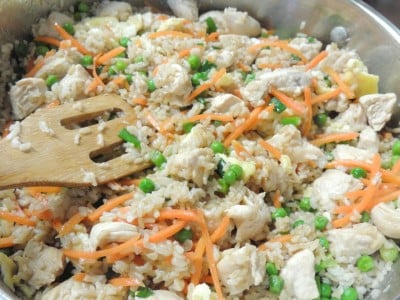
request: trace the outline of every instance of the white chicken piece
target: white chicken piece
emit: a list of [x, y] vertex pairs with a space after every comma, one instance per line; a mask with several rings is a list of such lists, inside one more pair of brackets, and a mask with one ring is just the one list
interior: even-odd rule
[[350, 159], [351, 160], [368, 161], [372, 161], [372, 158], [374, 154], [375, 153], [367, 149], [362, 149], [348, 145], [342, 144], [338, 144], [332, 152], [333, 155], [336, 160], [346, 160]]
[[309, 60], [316, 56], [320, 51], [322, 46], [321, 42], [317, 40], [315, 40], [312, 42], [309, 41], [308, 38], [304, 37], [296, 37], [289, 42], [289, 46], [290, 46], [298, 50]]
[[245, 12], [238, 11], [234, 8], [228, 8], [223, 11], [210, 11], [200, 16], [199, 21], [204, 23], [208, 17], [213, 19], [217, 27], [217, 31], [222, 34], [234, 34], [250, 36], [258, 36], [261, 31], [261, 27], [258, 21], [250, 16]]
[[53, 283], [57, 277], [64, 271], [65, 259], [61, 250], [57, 249], [58, 248], [48, 246], [41, 242], [30, 240], [26, 246], [21, 257], [16, 257], [15, 259], [18, 265], [18, 272], [17, 277], [25, 280], [36, 289], [38, 289], [46, 285]]
[[157, 73], [154, 77], [153, 80], [157, 88], [151, 95], [151, 101], [155, 102], [159, 102], [168, 103], [175, 106], [183, 106], [188, 104], [184, 102], [186, 97], [188, 96], [192, 89], [192, 85], [190, 77], [187, 70], [182, 66], [178, 64], [172, 63], [167, 63], [165, 64], [159, 65]]
[[368, 150], [373, 153], [377, 153], [379, 150], [379, 145], [380, 143], [378, 134], [369, 126], [360, 132], [359, 139], [357, 146], [359, 148]]
[[246, 64], [251, 64], [254, 60], [257, 54], [252, 52], [247, 51], [247, 48], [252, 45], [252, 40], [248, 37], [243, 35], [231, 34], [222, 34], [218, 37], [223, 49], [226, 49], [232, 51], [234, 55], [235, 62], [242, 62]]
[[386, 236], [391, 238], [398, 239], [400, 238], [400, 208], [394, 208], [389, 205], [384, 203], [380, 203], [374, 207], [371, 211], [371, 218], [373, 222], [380, 232]]
[[207, 147], [213, 142], [215, 138], [211, 131], [207, 130], [204, 125], [200, 124], [194, 126], [190, 132], [183, 138], [179, 145], [179, 148], [187, 150]]
[[167, 0], [168, 5], [171, 9], [175, 16], [186, 19], [190, 21], [197, 21], [198, 17], [198, 9], [196, 1], [192, 0]]
[[66, 102], [70, 102], [81, 99], [85, 97], [85, 87], [91, 82], [91, 78], [87, 71], [80, 65], [72, 65], [69, 69], [67, 73], [64, 78], [63, 78], [52, 86], [52, 91], [56, 94], [58, 98], [62, 103]]
[[56, 23], [61, 25], [66, 23], [70, 23], [73, 24], [74, 22], [73, 18], [70, 17], [62, 13], [58, 12], [51, 12], [47, 19], [42, 19], [39, 23], [39, 24], [35, 26], [34, 24], [33, 28], [33, 32], [35, 36], [48, 36], [56, 38], [59, 38], [59, 33], [55, 30], [54, 25]]
[[365, 112], [368, 120], [368, 124], [376, 131], [380, 131], [390, 119], [392, 115], [394, 107], [396, 103], [397, 99], [396, 95], [393, 93], [388, 93], [384, 94], [371, 94], [362, 96], [358, 99]]
[[60, 51], [58, 53], [52, 56], [45, 59], [45, 63], [43, 66], [35, 75], [36, 78], [41, 78], [45, 79], [50, 75], [54, 75], [59, 79], [60, 79], [66, 75], [71, 66], [75, 63], [72, 57], [70, 57], [66, 55], [59, 55]]
[[25, 78], [16, 82], [16, 84], [11, 87], [9, 95], [14, 115], [17, 119], [22, 119], [34, 111], [46, 101], [46, 96], [45, 94], [47, 90], [46, 84], [44, 80], [40, 78]]
[[232, 50], [228, 49], [214, 49], [216, 50], [212, 50], [208, 51], [205, 55], [205, 58], [209, 61], [211, 61], [216, 64], [218, 68], [227, 68], [231, 66], [235, 61], [235, 54]]
[[302, 138], [300, 131], [296, 127], [291, 125], [287, 125], [280, 128], [276, 134], [268, 140], [270, 144], [277, 148], [285, 154], [288, 155], [292, 163], [301, 163], [305, 162], [310, 161], [317, 163], [317, 165], [321, 167], [325, 165], [326, 161], [324, 154], [319, 148], [309, 143], [306, 139]]
[[332, 229], [327, 232], [327, 238], [330, 243], [330, 251], [338, 263], [353, 263], [362, 255], [369, 255], [379, 250], [385, 241], [384, 237], [375, 226], [369, 223], [359, 223], [350, 228]]
[[329, 67], [339, 73], [342, 73], [345, 69], [349, 60], [354, 59], [360, 60], [358, 59], [360, 59], [356, 52], [355, 51], [351, 51], [348, 49], [339, 49], [337, 45], [332, 43], [332, 44], [327, 45], [326, 50], [328, 52], [328, 56], [323, 60], [320, 63], [316, 68], [317, 69], [324, 70], [324, 68]]
[[319, 291], [315, 279], [315, 272], [314, 268], [315, 264], [315, 258], [313, 253], [310, 249], [305, 249], [293, 255], [282, 269], [280, 274], [284, 281], [284, 287], [279, 297], [280, 300], [289, 300], [293, 299], [300, 300], [304, 300], [315, 299], [319, 297]]
[[203, 148], [201, 149], [196, 149], [183, 152], [173, 155], [169, 157], [165, 167], [167, 174], [178, 177], [185, 180], [192, 180], [196, 185], [201, 186], [206, 184], [210, 175], [214, 171], [215, 163], [213, 157], [213, 151], [209, 148]]
[[153, 294], [145, 299], [149, 300], [183, 300], [183, 298], [170, 291], [164, 290], [153, 290]]
[[257, 249], [254, 245], [247, 244], [240, 248], [227, 249], [221, 253], [221, 258], [217, 264], [217, 268], [223, 285], [227, 288], [232, 296], [237, 295], [241, 293], [252, 285], [257, 285], [261, 283], [265, 275], [265, 270], [264, 268], [266, 260], [265, 256], [259, 251]]
[[124, 242], [138, 234], [135, 226], [124, 222], [102, 222], [94, 225], [90, 232], [89, 238], [91, 246], [95, 249], [98, 247], [101, 247], [108, 243], [114, 242], [118, 242], [120, 243]]
[[239, 98], [231, 94], [220, 94], [213, 98], [210, 102], [210, 107], [205, 111], [208, 113], [216, 113], [227, 114], [236, 117], [248, 113], [249, 111], [244, 102]]
[[190, 300], [215, 300], [219, 299], [216, 293], [211, 291], [210, 287], [207, 284], [203, 283], [195, 286], [192, 284], [189, 285], [188, 290], [188, 294], [187, 299]]
[[341, 113], [327, 126], [326, 131], [327, 133], [348, 132], [359, 132], [363, 130], [367, 127], [367, 117], [361, 105], [359, 104], [350, 104], [347, 110]]
[[123, 21], [127, 20], [130, 15], [132, 15], [132, 8], [130, 4], [125, 2], [115, 1], [104, 1], [106, 2], [101, 2], [99, 6], [96, 11], [95, 15], [103, 17], [115, 17], [119, 19], [117, 20]]
[[271, 216], [267, 205], [265, 204], [264, 199], [265, 193], [256, 194], [250, 191], [249, 195], [244, 196], [243, 200], [243, 204], [235, 205], [226, 210], [227, 215], [232, 218], [237, 229], [235, 241], [239, 243], [246, 241], [250, 239], [255, 240], [263, 239], [268, 228], [267, 224], [271, 221]]
[[311, 197], [311, 204], [313, 208], [319, 208], [320, 210], [331, 211], [335, 208], [336, 202], [343, 199], [346, 192], [354, 191], [363, 188], [361, 181], [346, 173], [340, 170], [334, 169], [329, 169], [324, 172], [321, 176], [314, 181], [312, 185]]
[[264, 94], [273, 86], [283, 92], [293, 96], [297, 96], [301, 94], [306, 86], [309, 86], [311, 81], [311, 75], [309, 72], [305, 72], [301, 70], [289, 69], [283, 68], [285, 69], [279, 69], [272, 72], [268, 71], [269, 72], [264, 71], [252, 81], [240, 89], [243, 98], [251, 103], [255, 107], [264, 104]]
[[71, 276], [71, 278], [65, 281], [54, 287], [45, 290], [39, 299], [46, 300], [64, 299], [73, 300], [116, 300], [125, 299], [127, 296], [127, 291], [125, 288], [99, 282], [93, 283], [80, 282], [75, 280]]

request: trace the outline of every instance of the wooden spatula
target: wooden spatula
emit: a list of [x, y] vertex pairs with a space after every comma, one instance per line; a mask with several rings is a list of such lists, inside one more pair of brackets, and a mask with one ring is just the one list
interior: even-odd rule
[[[28, 186], [44, 185], [49, 186], [88, 186], [94, 184], [90, 178], [94, 176], [98, 184], [105, 183], [144, 169], [151, 165], [147, 162], [138, 164], [130, 163], [121, 156], [102, 164], [94, 162], [92, 158], [100, 153], [113, 151], [113, 149], [123, 141], [117, 136], [120, 130], [133, 122], [136, 118], [133, 108], [117, 95], [103, 95], [62, 105], [56, 107], [39, 109], [21, 122], [21, 130], [18, 136], [22, 143], [31, 143], [31, 148], [29, 152], [23, 152], [17, 148], [13, 148], [10, 141], [5, 139], [0, 141], [0, 189]], [[66, 129], [73, 124], [78, 124], [104, 114], [106, 112], [117, 112], [118, 117], [105, 122], [105, 128], [100, 133], [98, 124], [91, 125], [80, 129]], [[99, 133], [103, 136], [104, 146], [99, 146]], [[46, 127], [54, 133], [46, 133]], [[79, 136], [79, 145], [77, 142]]]

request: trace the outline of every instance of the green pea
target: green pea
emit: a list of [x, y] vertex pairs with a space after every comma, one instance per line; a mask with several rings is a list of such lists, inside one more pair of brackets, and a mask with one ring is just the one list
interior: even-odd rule
[[58, 80], [57, 76], [53, 75], [49, 75], [46, 80], [46, 84], [49, 88], [58, 81]]
[[141, 148], [141, 144], [139, 140], [136, 136], [132, 134], [125, 128], [123, 128], [119, 133], [118, 135], [121, 139], [134, 145], [134, 147], [139, 149]]
[[229, 169], [223, 174], [223, 175], [222, 179], [229, 185], [231, 185], [237, 180], [236, 173], [233, 171]]
[[46, 54], [49, 50], [50, 49], [46, 46], [44, 45], [40, 45], [36, 47], [36, 52], [37, 54], [42, 56], [46, 55]]
[[119, 44], [123, 47], [127, 48], [130, 41], [131, 40], [127, 37], [121, 37], [119, 40]]
[[274, 294], [279, 295], [281, 292], [283, 288], [284, 284], [283, 278], [278, 275], [270, 275], [269, 278], [269, 291]]
[[201, 60], [199, 56], [195, 55], [190, 55], [187, 59], [187, 61], [189, 64], [192, 70], [198, 70], [201, 65]]
[[363, 255], [357, 260], [356, 264], [357, 268], [362, 272], [367, 272], [373, 269], [374, 267], [374, 261], [372, 257], [367, 255]]
[[128, 63], [122, 60], [118, 60], [115, 64], [115, 68], [119, 71], [124, 71], [126, 68], [128, 64], [126, 64]]
[[217, 28], [217, 27], [214, 20], [212, 19], [214, 18], [208, 17], [206, 20], [206, 30], [208, 34], [215, 32], [216, 32]]
[[319, 113], [315, 115], [313, 119], [314, 119], [314, 121], [318, 127], [322, 127], [325, 126], [326, 123], [328, 119], [328, 115], [325, 113]]
[[367, 222], [369, 222], [370, 218], [370, 215], [368, 211], [364, 211], [361, 213], [361, 217], [360, 220], [362, 223]]
[[206, 72], [207, 73], [212, 69], [217, 67], [216, 64], [207, 60], [201, 65], [200, 71], [202, 72]]
[[81, 58], [80, 63], [85, 67], [87, 67], [93, 64], [93, 57], [89, 55], [85, 55]]
[[71, 35], [74, 35], [75, 31], [74, 27], [72, 23], [64, 23], [62, 26], [66, 32], [67, 32]]
[[174, 235], [175, 240], [176, 240], [181, 243], [183, 243], [187, 240], [191, 240], [193, 237], [193, 233], [191, 229], [186, 229], [184, 228]]
[[317, 216], [314, 221], [315, 228], [318, 230], [324, 230], [326, 227], [329, 221], [325, 216]]
[[88, 4], [87, 4], [83, 2], [79, 2], [77, 8], [79, 12], [84, 13], [88, 13], [90, 9]]
[[329, 247], [329, 242], [327, 238], [325, 237], [321, 237], [320, 236], [319, 241], [320, 246], [326, 249], [330, 248]]
[[393, 145], [392, 147], [392, 151], [393, 155], [400, 155], [400, 140], [396, 140]]
[[331, 285], [322, 282], [319, 287], [320, 295], [323, 297], [330, 298], [332, 293], [332, 289]]
[[295, 228], [301, 225], [304, 225], [305, 224], [304, 220], [297, 220], [292, 224], [292, 228]]
[[365, 171], [364, 169], [359, 167], [356, 167], [354, 168], [350, 171], [351, 175], [355, 178], [365, 178], [367, 175], [366, 169]]
[[358, 298], [358, 294], [355, 288], [350, 287], [346, 287], [348, 288], [345, 288], [342, 294], [340, 299], [343, 300], [357, 300]]
[[215, 141], [211, 143], [210, 148], [212, 149], [213, 153], [225, 153], [226, 150], [224, 145], [222, 145], [224, 144], [218, 141]]
[[156, 150], [150, 153], [150, 160], [158, 167], [160, 167], [167, 161], [165, 157], [160, 151]]
[[144, 62], [144, 57], [140, 55], [136, 57], [135, 56], [134, 63], [136, 63]]
[[225, 194], [228, 193], [230, 185], [225, 182], [226, 181], [221, 178], [219, 180], [218, 178], [219, 190], [219, 191]]
[[266, 271], [268, 275], [278, 275], [278, 270], [275, 264], [276, 263], [271, 262], [267, 262], [266, 265]]
[[143, 191], [145, 193], [150, 193], [154, 191], [155, 190], [155, 186], [154, 182], [150, 179], [146, 178], [144, 178], [140, 181], [139, 185], [139, 189]]
[[396, 261], [399, 255], [399, 250], [396, 248], [395, 247], [391, 248], [385, 248], [381, 247], [379, 251], [382, 259], [387, 262], [392, 262]]
[[202, 97], [198, 97], [197, 96], [196, 101], [205, 106], [209, 105], [208, 104], [208, 101], [204, 98]]
[[191, 132], [192, 129], [195, 125], [195, 123], [191, 122], [186, 122], [188, 123], [184, 123], [182, 126], [184, 132], [187, 133]]
[[240, 165], [236, 164], [232, 164], [232, 166], [231, 164], [228, 170], [230, 170], [234, 172], [236, 176], [237, 179], [239, 180], [243, 178], [244, 173], [243, 169]]
[[156, 90], [156, 86], [153, 80], [151, 79], [147, 81], [148, 91], [151, 92], [155, 91]]
[[132, 84], [133, 80], [133, 78], [132, 74], [126, 74], [125, 77], [126, 81], [127, 79], [128, 84]]
[[285, 104], [283, 104], [280, 100], [275, 97], [274, 96], [271, 100], [271, 104], [274, 105], [274, 109], [273, 110], [278, 113], [280, 113], [286, 110], [286, 108], [287, 108]]
[[112, 76], [117, 74], [117, 71], [115, 65], [113, 65], [109, 67], [108, 72], [107, 70], [108, 75]]
[[304, 211], [311, 211], [312, 207], [311, 206], [310, 198], [309, 197], [305, 197], [301, 199], [299, 205], [300, 209]]
[[276, 210], [270, 215], [272, 215], [272, 219], [275, 220], [278, 218], [280, 218], [288, 216], [288, 215], [287, 211], [283, 208], [276, 208]]
[[191, 78], [192, 83], [195, 87], [196, 86], [200, 85], [202, 81], [204, 81], [208, 79], [208, 73], [204, 72], [200, 72], [193, 74], [193, 76]]
[[281, 124], [284, 125], [292, 125], [297, 127], [298, 126], [301, 124], [301, 118], [298, 116], [289, 116], [287, 117], [282, 117], [281, 120]]

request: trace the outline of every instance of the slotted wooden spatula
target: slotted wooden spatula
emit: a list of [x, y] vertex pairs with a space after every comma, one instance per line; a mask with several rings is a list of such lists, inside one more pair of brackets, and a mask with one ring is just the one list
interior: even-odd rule
[[[11, 141], [4, 139], [0, 141], [0, 189], [28, 186], [44, 185], [49, 186], [88, 186], [92, 184], [90, 177], [94, 175], [97, 183], [102, 184], [142, 170], [150, 166], [148, 162], [137, 164], [128, 162], [121, 156], [102, 164], [94, 162], [92, 158], [100, 153], [110, 151], [123, 141], [117, 136], [120, 130], [133, 122], [136, 118], [133, 108], [118, 96], [109, 94], [98, 96], [75, 102], [61, 105], [57, 107], [39, 109], [21, 122], [21, 130], [19, 136], [20, 141], [24, 143], [30, 142], [32, 146], [29, 152], [23, 152], [11, 146]], [[98, 124], [91, 125], [80, 129], [67, 129], [68, 125], [81, 123], [95, 118], [107, 112], [117, 112], [118, 117], [105, 122], [105, 127], [100, 133]], [[104, 141], [104, 146], [99, 146], [98, 137], [101, 132]], [[55, 134], [46, 133], [43, 127], [48, 128]], [[75, 142], [79, 136], [79, 144]], [[42, 127], [38, 127], [41, 121]]]

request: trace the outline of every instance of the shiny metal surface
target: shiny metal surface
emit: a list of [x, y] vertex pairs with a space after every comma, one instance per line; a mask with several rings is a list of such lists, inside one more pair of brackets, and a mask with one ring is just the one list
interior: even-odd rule
[[[302, 31], [325, 42], [329, 42], [333, 38], [350, 48], [356, 49], [371, 72], [380, 76], [380, 91], [385, 92], [395, 92], [400, 100], [400, 31], [380, 14], [362, 2], [357, 0], [252, 0], [199, 0], [199, 6], [201, 11], [213, 9], [222, 9], [227, 6], [236, 7], [241, 10], [245, 10], [258, 19], [267, 28], [276, 28], [289, 34], [298, 32], [301, 26], [304, 26]], [[33, 1], [22, 0], [8, 1], [2, 0], [0, 4], [0, 45], [8, 41], [28, 35], [30, 24], [36, 22], [40, 16], [46, 15], [50, 11], [71, 5], [76, 0], [55, 0], [49, 1], [43, 0]], [[383, 293], [378, 299], [385, 300], [400, 299], [400, 260], [394, 266], [392, 272], [383, 283], [382, 287]], [[0, 282], [0, 300], [12, 300], [17, 299], [8, 292]], [[168, 9], [164, 0], [148, 1], [164, 10]], [[392, 121], [392, 126], [397, 126], [400, 119], [400, 108]], [[142, 5], [144, 1], [128, 1], [136, 5]]]

